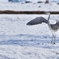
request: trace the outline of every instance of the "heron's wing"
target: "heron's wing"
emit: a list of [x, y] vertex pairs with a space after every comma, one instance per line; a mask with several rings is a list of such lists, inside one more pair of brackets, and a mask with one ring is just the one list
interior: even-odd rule
[[28, 22], [27, 25], [32, 25], [41, 24], [43, 22], [48, 23], [48, 20], [44, 19], [46, 18], [40, 17], [36, 17], [36, 18]]
[[58, 30], [59, 28], [59, 21], [55, 24], [50, 24], [50, 25], [53, 30]]
[[55, 25], [59, 30], [59, 20]]
[[59, 26], [59, 21], [54, 25]]

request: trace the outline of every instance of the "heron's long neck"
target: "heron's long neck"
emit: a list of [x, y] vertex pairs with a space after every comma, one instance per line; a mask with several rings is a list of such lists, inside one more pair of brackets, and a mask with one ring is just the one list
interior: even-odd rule
[[49, 22], [50, 17], [50, 13], [49, 12], [48, 20]]
[[48, 20], [48, 24], [50, 27], [50, 22], [49, 21], [50, 17], [50, 13], [49, 12]]

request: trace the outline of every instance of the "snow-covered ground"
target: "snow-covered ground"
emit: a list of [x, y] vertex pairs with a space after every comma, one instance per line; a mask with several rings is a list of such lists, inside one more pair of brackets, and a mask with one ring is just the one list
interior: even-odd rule
[[[59, 59], [59, 31], [56, 32], [56, 36], [57, 36], [56, 40], [56, 44], [52, 45], [54, 44], [50, 44], [51, 38], [52, 40], [52, 36], [51, 32], [48, 27], [47, 24], [43, 23], [38, 25], [32, 26], [28, 26], [26, 25], [27, 23], [28, 22], [36, 17], [40, 17], [41, 16], [47, 19], [48, 17], [48, 15], [46, 14], [41, 15], [37, 14], [31, 14], [33, 15], [29, 14], [31, 15], [25, 14], [16, 14], [18, 15], [14, 14], [0, 14], [0, 59]], [[54, 23], [53, 24], [57, 21], [55, 21], [56, 19], [59, 20], [59, 14], [54, 15], [54, 14], [50, 16], [50, 23]]]
[[9, 3], [5, 2], [2, 2], [4, 3], [0, 3], [0, 10], [8, 10], [21, 11], [59, 11], [59, 5], [56, 3], [51, 3], [47, 4], [43, 3], [15, 3], [7, 2]]
[[[56, 32], [56, 44], [52, 45], [54, 44], [50, 44], [52, 37], [51, 31], [50, 30], [47, 25], [47, 24], [44, 23], [33, 26], [28, 26], [26, 25], [27, 23], [28, 22], [36, 17], [40, 17], [41, 16], [47, 19], [48, 19], [48, 15], [46, 14], [38, 15], [40, 14], [31, 14], [33, 15], [29, 14], [30, 15], [26, 14], [0, 14], [0, 59], [59, 59], [59, 31]], [[6, 2], [3, 2], [4, 0], [3, 1], [1, 0], [0, 3], [0, 10], [7, 10], [22, 11], [59, 11], [59, 5], [56, 3], [51, 3], [47, 4], [41, 3], [34, 3], [36, 2], [30, 3], [15, 3], [7, 2], [7, 1], [7, 0], [6, 1]], [[59, 14], [54, 15], [54, 14], [50, 16], [50, 23], [54, 23], [53, 24], [57, 22], [54, 20], [59, 20]], [[36, 1], [38, 0], [34, 0]]]
[[59, 48], [42, 48], [38, 47], [40, 48], [34, 47], [23, 46], [15, 45], [3, 45], [1, 46], [0, 47], [0, 59], [59, 59]]

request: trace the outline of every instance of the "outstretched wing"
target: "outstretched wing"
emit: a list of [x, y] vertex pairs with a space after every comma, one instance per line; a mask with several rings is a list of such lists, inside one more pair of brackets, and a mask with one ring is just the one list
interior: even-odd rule
[[43, 22], [48, 23], [48, 20], [44, 19], [46, 18], [40, 17], [36, 17], [36, 18], [28, 22], [27, 25], [32, 25], [41, 24]]

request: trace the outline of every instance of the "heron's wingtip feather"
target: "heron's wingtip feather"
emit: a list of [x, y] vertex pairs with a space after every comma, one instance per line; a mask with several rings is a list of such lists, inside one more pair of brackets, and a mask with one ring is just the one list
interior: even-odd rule
[[25, 25], [29, 25], [30, 27], [31, 24], [29, 22]]
[[31, 25], [27, 23], [26, 25]]

